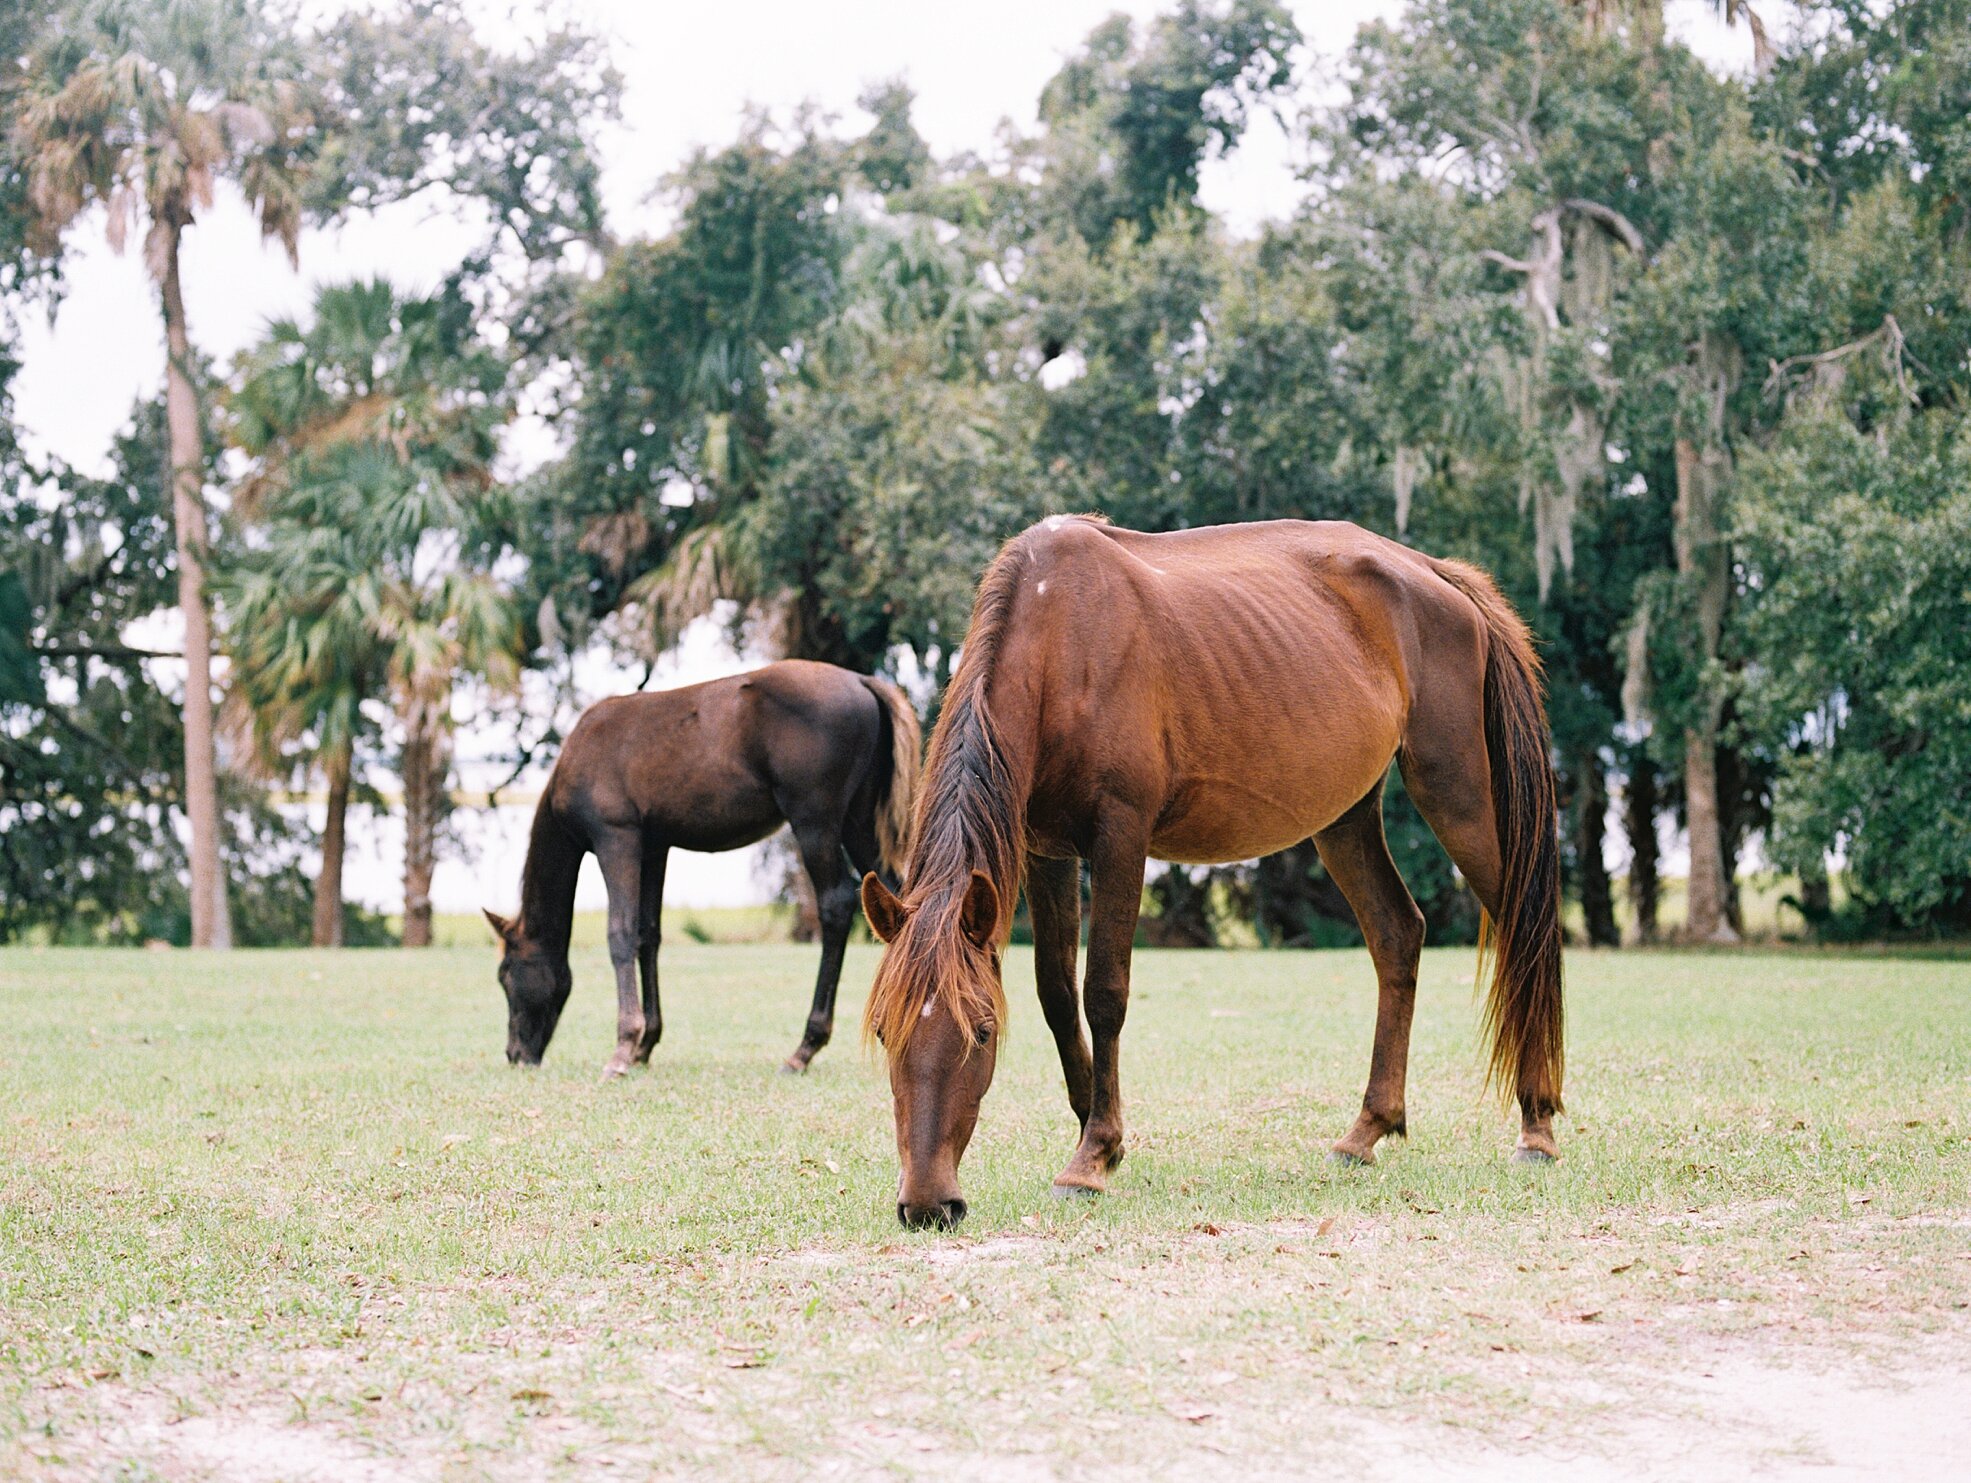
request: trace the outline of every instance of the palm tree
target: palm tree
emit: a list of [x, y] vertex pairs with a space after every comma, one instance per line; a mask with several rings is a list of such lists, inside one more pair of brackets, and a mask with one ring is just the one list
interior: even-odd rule
[[365, 552], [345, 534], [285, 521], [271, 524], [251, 557], [215, 574], [214, 590], [226, 615], [232, 679], [222, 716], [245, 744], [242, 752], [267, 776], [289, 771], [300, 752], [303, 774], [312, 760], [327, 784], [327, 812], [315, 894], [311, 940], [315, 946], [341, 946], [345, 935], [342, 884], [347, 812], [359, 739], [371, 729], [361, 704], [379, 690], [385, 657], [358, 601]]
[[239, 489], [245, 552], [221, 588], [236, 678], [237, 719], [262, 759], [280, 759], [307, 748], [329, 784], [329, 813], [316, 901], [316, 941], [339, 941], [342, 829], [365, 702], [390, 702], [402, 735], [401, 768], [406, 816], [405, 945], [430, 942], [430, 885], [449, 763], [451, 698], [460, 675], [478, 675], [502, 687], [518, 679], [520, 626], [508, 591], [487, 572], [500, 550], [487, 518], [495, 430], [505, 415], [498, 360], [468, 340], [470, 314], [455, 298], [405, 299], [378, 280], [324, 287], [309, 327], [280, 321], [244, 360], [228, 404], [232, 438], [255, 462]]
[[191, 831], [190, 896], [193, 945], [229, 948], [232, 934], [220, 851], [211, 671], [211, 628], [204, 583], [208, 533], [201, 483], [203, 433], [180, 278], [183, 231], [210, 205], [219, 179], [232, 179], [256, 212], [265, 235], [279, 239], [293, 258], [302, 214], [301, 180], [309, 107], [281, 35], [252, 0], [78, 0], [52, 20], [12, 93], [11, 139], [26, 171], [35, 233], [50, 251], [86, 208], [102, 204], [110, 246], [121, 252], [134, 227], [143, 226], [143, 259], [159, 289], [167, 349], [166, 397], [180, 604], [185, 624], [185, 808]]

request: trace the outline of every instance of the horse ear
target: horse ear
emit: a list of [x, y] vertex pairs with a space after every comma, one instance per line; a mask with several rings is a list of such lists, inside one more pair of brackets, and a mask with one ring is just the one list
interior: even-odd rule
[[484, 915], [494, 931], [503, 941], [510, 940], [514, 924], [510, 919], [503, 917], [489, 909], [482, 908]]
[[961, 931], [975, 946], [983, 949], [992, 947], [998, 932], [1000, 903], [998, 893], [991, 880], [982, 872], [974, 870], [967, 885], [960, 918]]
[[901, 932], [907, 920], [908, 914], [904, 905], [873, 871], [864, 876], [861, 888], [861, 901], [864, 914], [877, 938], [886, 943], [893, 941]]

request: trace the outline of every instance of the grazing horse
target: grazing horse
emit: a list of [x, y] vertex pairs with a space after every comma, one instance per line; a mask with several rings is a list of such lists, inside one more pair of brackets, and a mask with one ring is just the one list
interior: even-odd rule
[[646, 1062], [662, 1034], [657, 971], [662, 892], [669, 849], [715, 852], [745, 847], [790, 824], [815, 894], [822, 936], [821, 962], [805, 1034], [785, 1067], [799, 1073], [829, 1040], [846, 941], [855, 916], [857, 877], [880, 870], [895, 876], [904, 857], [919, 765], [920, 727], [910, 703], [894, 685], [825, 664], [786, 660], [743, 675], [675, 689], [606, 699], [587, 710], [568, 737], [536, 810], [522, 881], [520, 914], [513, 921], [485, 912], [505, 946], [498, 973], [509, 1007], [508, 1061], [538, 1065], [571, 990], [568, 950], [577, 877], [584, 852], [596, 854], [608, 893], [607, 940], [618, 992], [617, 1045], [604, 1079]]
[[[1145, 535], [1087, 517], [1053, 517], [1007, 543], [984, 576], [920, 789], [906, 895], [866, 875], [863, 910], [887, 947], [866, 1006], [865, 1027], [886, 1049], [901, 1162], [898, 1215], [907, 1226], [953, 1225], [966, 1211], [955, 1174], [991, 1079], [1004, 1012], [999, 955], [1023, 881], [1030, 901], [1038, 998], [1059, 1052], [1082, 1139], [1055, 1183], [1056, 1193], [1100, 1192], [1124, 1151], [1117, 1056], [1147, 857], [1206, 864], [1266, 855], [1310, 837], [1355, 911], [1378, 975], [1380, 1003], [1362, 1113], [1334, 1149], [1339, 1160], [1370, 1164], [1381, 1137], [1404, 1133], [1406, 1060], [1424, 921], [1387, 853], [1379, 803], [1389, 763], [1481, 901], [1496, 957], [1487, 1010], [1492, 1078], [1515, 1090], [1523, 1118], [1516, 1159], [1551, 1160], [1563, 1056], [1557, 828], [1539, 667], [1525, 626], [1480, 570], [1427, 556], [1346, 523], [1271, 522]], [[1074, 982], [1080, 923], [1079, 859], [1093, 867], [1087, 971], [1079, 1007]]]

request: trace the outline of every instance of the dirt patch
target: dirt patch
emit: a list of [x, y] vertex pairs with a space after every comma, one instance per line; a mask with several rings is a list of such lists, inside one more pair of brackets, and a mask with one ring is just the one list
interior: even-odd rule
[[63, 1456], [34, 1459], [48, 1477], [99, 1477], [119, 1468], [118, 1476], [156, 1477], [170, 1483], [435, 1483], [440, 1471], [419, 1461], [383, 1457], [329, 1425], [298, 1426], [269, 1414], [245, 1410], [181, 1416], [165, 1397], [148, 1392], [98, 1386], [91, 1393], [95, 1422], [78, 1446], [65, 1447]]
[[1815, 1364], [1820, 1355], [1788, 1346], [1737, 1346], [1708, 1355], [1679, 1354], [1677, 1369], [1633, 1370], [1617, 1382], [1626, 1397], [1597, 1407], [1593, 1438], [1562, 1447], [1524, 1435], [1505, 1445], [1445, 1426], [1397, 1426], [1371, 1421], [1346, 1426], [1368, 1479], [1428, 1479], [1443, 1483], [1514, 1483], [1544, 1472], [1580, 1483], [1623, 1483], [1660, 1478], [1685, 1483], [1737, 1483], [1744, 1479], [1810, 1478], [1822, 1483], [1959, 1476], [1971, 1454], [1971, 1335], [1959, 1334], [1902, 1354], [1896, 1362]]

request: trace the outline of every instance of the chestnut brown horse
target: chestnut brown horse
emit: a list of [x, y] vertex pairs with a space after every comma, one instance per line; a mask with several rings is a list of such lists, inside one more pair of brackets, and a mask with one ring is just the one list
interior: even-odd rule
[[904, 857], [919, 764], [920, 728], [911, 704], [892, 684], [825, 664], [789, 660], [738, 676], [675, 689], [606, 699], [587, 710], [570, 733], [536, 809], [516, 919], [485, 913], [505, 946], [498, 973], [509, 1005], [508, 1060], [538, 1064], [571, 990], [568, 950], [577, 877], [584, 853], [596, 854], [608, 893], [607, 940], [618, 992], [617, 1044], [605, 1078], [646, 1062], [663, 1033], [657, 972], [662, 894], [669, 849], [715, 852], [743, 848], [789, 823], [815, 894], [822, 937], [821, 962], [807, 1026], [786, 1068], [801, 1072], [831, 1036], [835, 996], [861, 874], [881, 870], [895, 878]]
[[[1527, 629], [1480, 570], [1427, 556], [1346, 523], [1271, 522], [1145, 535], [1085, 517], [1054, 517], [1009, 542], [986, 573], [935, 734], [919, 803], [905, 896], [866, 875], [864, 913], [887, 946], [864, 1022], [887, 1050], [901, 1167], [898, 1214], [907, 1225], [951, 1225], [965, 1214], [956, 1174], [992, 1075], [1004, 1010], [999, 954], [1022, 883], [1030, 901], [1038, 992], [1082, 1133], [1056, 1192], [1099, 1192], [1124, 1152], [1117, 1055], [1147, 857], [1202, 864], [1267, 855], [1310, 837], [1359, 919], [1380, 982], [1376, 1031], [1362, 1113], [1334, 1150], [1345, 1161], [1372, 1163], [1379, 1139], [1404, 1132], [1406, 1062], [1424, 921], [1389, 857], [1379, 800], [1393, 758], [1410, 794], [1483, 905], [1496, 958], [1487, 1008], [1493, 1077], [1515, 1090], [1523, 1119], [1516, 1158], [1553, 1159], [1552, 1116], [1560, 1107], [1563, 1048], [1557, 828], [1540, 673]], [[1079, 859], [1093, 867], [1088, 963], [1079, 1007], [1074, 982], [1080, 922]]]

